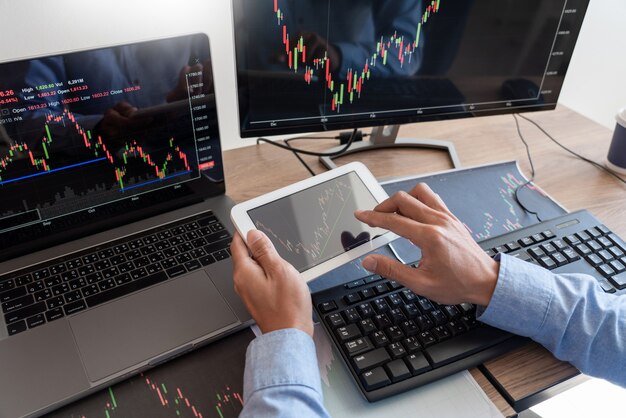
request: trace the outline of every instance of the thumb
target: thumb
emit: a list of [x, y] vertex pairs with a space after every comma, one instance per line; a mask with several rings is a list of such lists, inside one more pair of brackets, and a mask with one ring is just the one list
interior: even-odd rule
[[248, 246], [253, 257], [266, 273], [273, 270], [282, 262], [282, 259], [277, 252], [273, 244], [265, 234], [259, 230], [253, 229], [248, 232], [247, 236]]
[[414, 287], [420, 280], [420, 272], [416, 269], [408, 266], [390, 258], [382, 255], [368, 255], [363, 259], [362, 264], [364, 268], [385, 278], [395, 280], [408, 287]]

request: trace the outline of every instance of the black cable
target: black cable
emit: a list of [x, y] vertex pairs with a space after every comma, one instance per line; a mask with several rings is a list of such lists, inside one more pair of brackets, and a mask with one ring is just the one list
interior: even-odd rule
[[562, 144], [553, 137], [535, 121], [524, 116], [519, 114], [517, 115], [526, 120], [534, 125], [550, 139], [556, 144], [563, 149], [569, 153], [577, 157], [582, 160], [591, 164], [603, 170], [614, 177], [622, 183], [626, 185], [626, 181], [617, 174], [608, 168], [594, 161], [583, 156], [568, 148]]
[[351, 137], [344, 147], [338, 151], [334, 152], [327, 152], [323, 153], [310, 151], [292, 147], [281, 144], [275, 141], [270, 140], [265, 138], [258, 138], [256, 143], [263, 142], [268, 143], [277, 147], [283, 149], [296, 153], [308, 155], [312, 156], [325, 157], [323, 156], [331, 157], [338, 156], [342, 154], [347, 151], [354, 141], [357, 135], [358, 129], [355, 128], [352, 133]]
[[518, 134], [525, 147], [530, 165], [531, 169], [531, 177], [524, 184], [520, 185], [516, 188], [514, 193], [514, 197], [516, 201], [522, 208], [525, 212], [532, 214], [536, 217], [539, 222], [543, 222], [539, 215], [538, 212], [530, 210], [527, 206], [522, 203], [519, 197], [519, 191], [526, 187], [534, 181], [535, 177], [535, 170], [528, 143], [526, 141], [521, 131], [518, 119], [516, 114], [513, 114]]
[[[294, 149], [293, 153], [296, 157], [313, 177], [314, 176], [317, 175], [296, 151]], [[284, 141], [287, 146], [288, 147], [292, 149], [294, 148], [288, 143], [291, 141], [300, 138], [292, 138]]]

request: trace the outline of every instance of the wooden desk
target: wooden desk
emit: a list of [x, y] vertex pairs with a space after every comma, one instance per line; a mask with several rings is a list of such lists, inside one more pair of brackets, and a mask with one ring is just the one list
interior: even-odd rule
[[[565, 152], [531, 124], [520, 119], [521, 129], [530, 147], [536, 170], [536, 182], [547, 192], [569, 210], [588, 209], [619, 235], [626, 236], [626, 218], [620, 213], [626, 205], [626, 187], [607, 174]], [[533, 342], [523, 347], [472, 370], [472, 374], [497, 406], [509, 417], [578, 382], [578, 371], [570, 365], [557, 360], [547, 351]], [[498, 116], [408, 125], [401, 128], [400, 134], [404, 137], [443, 139], [454, 142], [462, 164], [466, 167], [507, 160], [518, 160], [522, 170], [530, 177], [530, 168], [523, 145], [518, 136], [513, 115]], [[308, 172], [292, 154], [268, 145], [259, 145], [228, 151], [224, 153], [228, 194], [237, 201], [242, 201], [308, 177]], [[525, 115], [537, 122], [558, 140], [579, 153], [601, 163], [606, 157], [612, 134], [610, 130], [563, 106], [559, 106], [555, 111]], [[358, 159], [367, 165], [379, 179], [439, 171], [451, 168], [446, 153], [430, 150], [380, 150], [342, 158], [336, 162], [341, 164]], [[320, 151], [336, 145], [336, 141], [329, 140], [293, 141], [292, 145]], [[315, 157], [304, 158], [318, 174], [325, 170]], [[487, 377], [503, 389], [507, 400], [497, 391]]]

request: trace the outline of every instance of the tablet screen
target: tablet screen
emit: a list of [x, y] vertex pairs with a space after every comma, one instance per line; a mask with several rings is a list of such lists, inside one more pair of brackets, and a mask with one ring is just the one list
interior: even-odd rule
[[298, 271], [302, 272], [367, 242], [388, 231], [378, 228], [372, 228], [354, 218], [354, 210], [373, 209], [378, 203], [361, 179], [354, 171], [341, 176], [248, 211], [248, 213], [256, 228], [262, 231], [271, 239], [280, 255], [294, 266]]

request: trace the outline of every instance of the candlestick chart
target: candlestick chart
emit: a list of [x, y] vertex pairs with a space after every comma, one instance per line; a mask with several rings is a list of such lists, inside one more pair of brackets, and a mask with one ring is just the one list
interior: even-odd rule
[[[191, 169], [187, 156], [174, 142], [174, 137], [168, 141], [169, 148], [160, 162], [155, 160], [135, 139], [120, 146], [121, 151], [115, 156], [103, 141], [100, 135], [94, 136], [92, 132], [81, 127], [72, 113], [67, 109], [60, 115], [48, 114], [45, 119], [44, 129], [46, 133], [39, 144], [31, 147], [26, 143], [17, 142], [11, 145], [5, 155], [0, 157], [0, 185], [93, 163], [105, 161], [110, 165], [111, 178], [118, 184], [121, 191], [128, 188], [125, 184], [125, 179], [129, 177], [131, 160], [140, 160], [145, 167], [146, 178], [162, 179], [182, 173], [189, 173]], [[51, 132], [50, 127], [55, 124], [62, 124], [75, 130], [75, 135], [83, 141], [79, 141], [84, 147], [77, 161], [56, 166], [54, 162], [55, 150], [55, 141]], [[24, 156], [29, 164], [26, 168], [11, 170]], [[153, 171], [154, 177], [146, 174]], [[39, 152], [40, 156], [34, 156]], [[134, 187], [141, 185], [137, 183]]]
[[332, 72], [333, 64], [327, 50], [322, 57], [312, 57], [308, 55], [307, 43], [303, 35], [296, 37], [294, 42], [286, 21], [285, 11], [281, 9], [279, 0], [273, 0], [273, 10], [277, 24], [281, 29], [286, 65], [291, 71], [301, 74], [304, 82], [310, 85], [316, 77], [322, 77], [330, 99], [330, 107], [333, 112], [339, 113], [343, 105], [351, 103], [360, 98], [368, 82], [372, 76], [372, 71], [381, 66], [387, 66], [391, 60], [397, 60], [401, 68], [415, 59], [416, 53], [419, 47], [424, 27], [439, 13], [441, 6], [441, 0], [434, 0], [427, 2], [423, 11], [417, 11], [420, 15], [412, 37], [396, 32], [381, 36], [375, 43], [375, 48], [361, 66], [348, 68], [345, 78], [336, 78]]
[[138, 375], [126, 381], [105, 389], [91, 396], [50, 414], [47, 418], [137, 418], [141, 417], [162, 418], [233, 418], [238, 416], [243, 407], [243, 378], [246, 350], [254, 335], [250, 328], [240, 332], [153, 369]]

